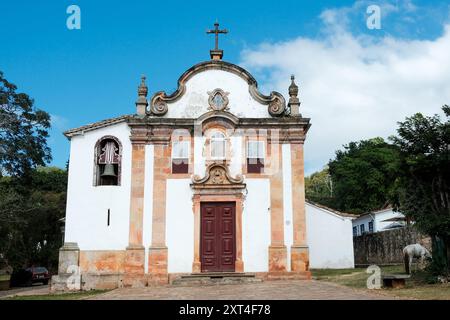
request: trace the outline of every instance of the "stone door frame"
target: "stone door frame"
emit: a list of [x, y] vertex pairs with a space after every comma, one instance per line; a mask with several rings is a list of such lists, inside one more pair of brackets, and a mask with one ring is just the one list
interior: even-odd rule
[[244, 266], [242, 258], [242, 220], [243, 204], [244, 198], [242, 194], [240, 196], [236, 194], [223, 195], [203, 194], [204, 195], [196, 194], [193, 197], [194, 228], [194, 258], [192, 270], [193, 273], [201, 273], [200, 245], [201, 239], [201, 234], [200, 230], [201, 226], [201, 202], [234, 202], [236, 205], [235, 221], [236, 227], [235, 233], [236, 243], [236, 251], [235, 272], [243, 272]]
[[201, 273], [200, 245], [201, 237], [201, 202], [235, 202], [235, 222], [236, 228], [235, 232], [236, 238], [236, 251], [235, 272], [244, 272], [244, 264], [242, 258], [242, 218], [244, 201], [245, 199], [244, 190], [246, 190], [246, 183], [244, 185], [242, 175], [236, 178], [232, 178], [229, 173], [227, 165], [213, 163], [208, 166], [205, 177], [201, 178], [194, 176], [191, 185], [193, 193], [194, 234], [194, 259], [192, 269], [192, 273]]

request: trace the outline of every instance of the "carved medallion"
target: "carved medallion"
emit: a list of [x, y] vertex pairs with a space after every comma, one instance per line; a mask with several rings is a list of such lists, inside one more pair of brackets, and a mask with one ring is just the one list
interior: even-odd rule
[[211, 180], [211, 182], [214, 184], [223, 184], [225, 181], [225, 170], [219, 166], [212, 171]]
[[229, 102], [228, 98], [229, 92], [225, 92], [221, 89], [216, 89], [211, 92], [207, 92], [209, 96], [208, 102], [209, 104], [209, 110], [220, 111], [225, 111], [229, 110], [228, 104]]

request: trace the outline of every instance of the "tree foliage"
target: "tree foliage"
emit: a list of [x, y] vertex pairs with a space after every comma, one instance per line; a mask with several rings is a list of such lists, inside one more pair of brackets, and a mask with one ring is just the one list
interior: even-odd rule
[[334, 205], [333, 189], [333, 185], [329, 171], [328, 167], [325, 167], [322, 171], [316, 172], [309, 176], [305, 177], [305, 187], [306, 197], [308, 200], [322, 204], [326, 206], [333, 207]]
[[358, 142], [351, 142], [341, 150], [336, 151], [336, 159], [329, 161], [329, 170], [333, 185], [333, 203], [335, 208], [342, 211], [354, 213], [361, 213], [379, 209], [386, 205], [390, 198], [391, 194], [395, 192], [395, 181], [397, 177], [399, 164], [399, 151], [396, 147], [387, 143], [381, 138], [368, 139]]
[[44, 165], [51, 160], [50, 149], [47, 145], [48, 131], [50, 127], [50, 117], [48, 113], [34, 108], [34, 102], [27, 94], [16, 92], [17, 87], [5, 79], [0, 71], [0, 266], [24, 267], [34, 263], [53, 268], [57, 265], [58, 249], [61, 245], [61, 224], [60, 220], [64, 215], [66, 196], [66, 189], [67, 171], [59, 169], [39, 167]]
[[24, 176], [28, 174], [31, 169], [39, 165], [43, 165], [51, 159], [50, 149], [47, 145], [48, 130], [50, 127], [50, 117], [48, 113], [33, 107], [34, 102], [26, 93], [16, 93], [17, 87], [5, 79], [2, 72], [0, 72], [0, 176], [5, 175]]
[[66, 191], [67, 171], [56, 168], [37, 168], [31, 172], [24, 186], [24, 180], [17, 177], [0, 177], [0, 265], [6, 265], [15, 268], [25, 267], [34, 264], [44, 265], [51, 269], [56, 269], [58, 258], [58, 250], [62, 243], [61, 227], [63, 223], [59, 220], [65, 216]]
[[397, 182], [397, 192], [393, 198], [393, 202], [400, 211], [415, 221], [417, 227], [425, 233], [442, 239], [446, 245], [447, 265], [447, 269], [450, 265], [450, 120], [450, 107], [444, 105], [443, 110], [446, 118], [443, 122], [438, 114], [428, 118], [418, 113], [399, 123], [398, 135], [390, 138], [399, 149], [401, 158], [400, 177]]

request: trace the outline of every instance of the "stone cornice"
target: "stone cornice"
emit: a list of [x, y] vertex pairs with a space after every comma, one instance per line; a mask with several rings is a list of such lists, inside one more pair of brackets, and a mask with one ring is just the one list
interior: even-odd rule
[[[239, 118], [225, 112], [211, 112], [198, 119], [188, 118], [178, 118], [174, 119], [158, 117], [132, 117], [128, 119], [128, 124], [131, 129], [131, 141], [135, 144], [166, 144], [170, 143], [170, 137], [173, 130], [182, 128], [189, 130], [192, 134], [196, 126], [201, 125], [203, 126], [211, 120], [221, 120], [226, 121], [235, 129], [253, 129], [280, 130], [276, 135], [268, 135], [268, 142], [273, 143], [277, 142], [282, 143], [304, 143], [306, 135], [311, 125], [309, 118], [294, 117], [272, 118]], [[271, 140], [276, 139], [276, 141]]]
[[[131, 117], [127, 120], [130, 127], [144, 125], [152, 126], [181, 127], [191, 127], [202, 122], [201, 119], [206, 120], [212, 118], [223, 118], [233, 123], [236, 128], [243, 127], [279, 128], [296, 127], [302, 127], [306, 133], [310, 126], [310, 118], [294, 117], [272, 118], [238, 118], [232, 115], [232, 118], [222, 116], [221, 113], [215, 112], [210, 112], [197, 119], [191, 118], [176, 118], [148, 117], [141, 118], [137, 117]], [[209, 117], [204, 116], [209, 114]]]

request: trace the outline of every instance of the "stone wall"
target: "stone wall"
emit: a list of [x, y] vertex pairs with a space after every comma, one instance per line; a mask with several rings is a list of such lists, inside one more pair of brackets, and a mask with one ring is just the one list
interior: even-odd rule
[[431, 251], [431, 242], [430, 238], [421, 234], [414, 227], [406, 227], [404, 228], [396, 229], [370, 234], [366, 234], [359, 236], [353, 238], [355, 261], [355, 265], [358, 266], [374, 264], [382, 265], [397, 264], [403, 264], [403, 255], [402, 251], [405, 246], [410, 244], [419, 243]]

